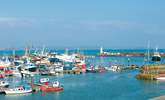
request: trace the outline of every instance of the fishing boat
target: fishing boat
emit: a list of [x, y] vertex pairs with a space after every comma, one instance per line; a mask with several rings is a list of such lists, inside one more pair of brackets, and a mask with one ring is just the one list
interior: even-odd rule
[[21, 86], [19, 87], [13, 88], [5, 90], [5, 94], [9, 95], [16, 94], [22, 94], [31, 93], [32, 91], [32, 89], [30, 88], [28, 89], [23, 86]]
[[92, 66], [91, 66], [87, 68], [86, 71], [87, 72], [95, 73], [98, 72], [98, 67]]
[[42, 75], [49, 75], [49, 70], [46, 64], [40, 64], [39, 67], [39, 73]]
[[13, 76], [18, 77], [22, 77], [21, 74], [21, 67], [22, 67], [24, 62], [21, 60], [16, 60], [12, 63], [14, 63], [14, 67], [12, 68], [13, 72], [13, 74], [12, 72]]
[[0, 81], [0, 87], [8, 87], [9, 85], [9, 83], [5, 81]]
[[21, 72], [22, 75], [23, 73], [23, 76], [27, 76], [36, 75], [40, 73], [37, 71], [37, 66], [36, 65], [32, 63], [30, 63], [26, 64], [26, 65], [22, 67]]
[[156, 48], [156, 50], [153, 55], [151, 60], [155, 62], [157, 62], [161, 61], [161, 57], [159, 51], [158, 53], [158, 48]]
[[60, 60], [65, 62], [69, 62], [72, 63], [74, 61], [75, 57], [74, 55], [62, 54], [60, 55], [56, 55], [56, 58]]
[[98, 72], [99, 73], [106, 72], [108, 70], [104, 67], [100, 66], [91, 66], [87, 68], [86, 71], [86, 72], [97, 73]]
[[44, 92], [56, 92], [64, 90], [62, 89], [64, 88], [60, 85], [59, 81], [55, 81], [55, 83], [54, 81], [52, 85], [42, 85], [40, 86], [40, 90]]
[[123, 65], [119, 65], [116, 64], [112, 65], [110, 66], [112, 67], [106, 67], [106, 70], [111, 71], [118, 72], [116, 71], [121, 71], [121, 66]]
[[107, 71], [105, 67], [100, 67], [99, 70], [100, 73], [105, 72]]

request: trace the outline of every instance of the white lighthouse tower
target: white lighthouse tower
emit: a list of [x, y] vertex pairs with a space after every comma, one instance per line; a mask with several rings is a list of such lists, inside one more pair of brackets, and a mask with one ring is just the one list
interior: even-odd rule
[[101, 54], [105, 53], [103, 51], [103, 47], [101, 47], [100, 50], [100, 54]]

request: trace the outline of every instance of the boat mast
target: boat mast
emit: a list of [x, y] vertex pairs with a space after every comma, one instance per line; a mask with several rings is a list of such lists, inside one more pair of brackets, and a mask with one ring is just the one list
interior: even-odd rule
[[65, 54], [68, 55], [69, 53], [68, 52], [68, 48], [65, 48]]
[[13, 53], [14, 62], [15, 60], [15, 50], [14, 48], [12, 53]]
[[45, 46], [44, 44], [41, 52], [42, 57], [43, 56], [45, 51]]
[[25, 50], [25, 55], [27, 58], [28, 54], [28, 47], [26, 47]]
[[149, 65], [150, 55], [150, 41], [148, 41], [148, 47], [147, 45], [148, 49], [147, 55], [148, 57], [147, 60]]

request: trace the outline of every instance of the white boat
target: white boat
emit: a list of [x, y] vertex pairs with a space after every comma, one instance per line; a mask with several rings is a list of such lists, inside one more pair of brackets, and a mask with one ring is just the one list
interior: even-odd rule
[[24, 69], [30, 72], [36, 72], [37, 68], [37, 66], [35, 64], [31, 63], [27, 63], [24, 67]]
[[13, 74], [13, 76], [17, 77], [21, 77], [21, 73], [18, 71], [14, 71]]
[[0, 81], [0, 87], [8, 87], [9, 85], [9, 83], [5, 81]]
[[32, 89], [31, 88], [27, 89], [25, 87], [21, 86], [21, 87], [12, 88], [12, 89], [5, 90], [5, 94], [9, 95], [14, 94], [22, 94], [31, 93], [32, 91]]
[[154, 55], [153, 55], [151, 60], [154, 61], [161, 61], [161, 57], [159, 51], [158, 53], [158, 48], [156, 48], [156, 52], [154, 52]]
[[21, 70], [21, 74], [22, 72], [23, 76], [30, 76], [28, 75], [33, 76], [39, 74], [39, 72], [37, 70], [37, 66], [36, 65], [32, 63], [30, 63], [26, 64]]
[[49, 67], [49, 72], [51, 75], [55, 75], [60, 72], [63, 72], [64, 68], [64, 65], [61, 63], [55, 63]]
[[17, 77], [21, 77], [21, 73], [19, 69], [21, 66], [16, 66], [12, 68], [12, 72], [13, 70], [12, 75]]
[[111, 67], [105, 67], [106, 70], [111, 71], [118, 72], [116, 71], [121, 71], [121, 66], [119, 65], [113, 64], [115, 65], [111, 65]]
[[157, 77], [156, 80], [165, 80], [165, 77]]
[[56, 55], [56, 58], [65, 62], [73, 62], [75, 58], [75, 55], [62, 54], [60, 55]]
[[2, 57], [3, 60], [0, 60], [0, 66], [8, 67], [9, 66], [12, 64], [9, 60], [7, 56], [6, 57]]

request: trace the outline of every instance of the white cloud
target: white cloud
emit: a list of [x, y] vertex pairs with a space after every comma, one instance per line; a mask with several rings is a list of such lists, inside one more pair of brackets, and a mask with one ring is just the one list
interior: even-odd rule
[[23, 18], [9, 17], [0, 17], [0, 25], [1, 29], [3, 27], [11, 28], [16, 27], [29, 27], [35, 23], [35, 19], [27, 18]]
[[124, 35], [124, 31], [126, 33], [130, 31], [132, 32], [136, 32], [135, 33], [139, 32], [147, 34], [155, 34], [153, 33], [157, 34], [158, 32], [162, 33], [165, 32], [164, 27], [163, 29], [163, 25], [157, 24], [153, 24], [143, 23], [132, 21], [114, 20], [93, 20], [95, 21], [89, 20], [83, 20], [85, 21], [80, 21], [80, 26], [85, 29], [87, 29], [93, 31], [104, 31], [104, 30], [112, 32], [110, 31], [117, 31], [117, 32], [119, 31], [123, 33]]
[[80, 24], [85, 27], [92, 30], [127, 30], [132, 29], [136, 27], [137, 27], [137, 23], [128, 22], [128, 21], [113, 20], [102, 20], [100, 21], [81, 21]]
[[149, 34], [153, 35], [155, 33], [163, 33], [165, 32], [164, 27], [164, 25], [159, 25], [144, 23], [137, 22], [133, 21], [123, 20], [91, 20], [93, 19], [85, 20], [73, 20], [69, 19], [51, 18], [28, 18], [10, 17], [0, 17], [0, 28], [13, 28], [17, 27], [19, 28], [26, 27], [24, 28], [32, 27], [36, 27], [38, 26], [42, 28], [46, 28], [50, 26], [51, 27], [65, 30], [70, 31], [75, 31], [73, 30], [80, 31], [91, 31], [89, 32], [94, 33], [97, 31], [101, 33], [103, 33], [103, 31], [108, 31], [105, 33], [116, 32], [125, 33], [132, 32], [132, 34], [135, 33], [144, 33], [148, 35]]

